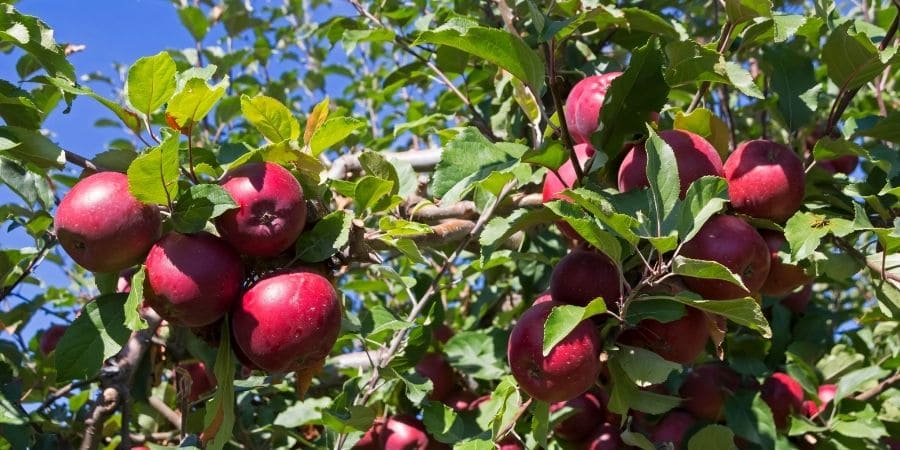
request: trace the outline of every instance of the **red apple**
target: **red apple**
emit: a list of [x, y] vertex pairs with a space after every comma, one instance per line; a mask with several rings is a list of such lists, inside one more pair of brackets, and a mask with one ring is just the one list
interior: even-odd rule
[[586, 392], [568, 401], [555, 403], [550, 406], [551, 414], [564, 408], [568, 408], [574, 410], [571, 414], [554, 427], [553, 432], [558, 438], [569, 441], [580, 441], [586, 439], [593, 431], [597, 418], [604, 415], [605, 409], [598, 398], [592, 392]]
[[685, 379], [679, 390], [679, 394], [684, 400], [681, 406], [696, 417], [715, 422], [723, 421], [725, 409], [725, 401], [738, 389], [740, 382], [740, 376], [728, 366], [716, 363], [712, 363], [696, 366]]
[[579, 306], [585, 306], [591, 301], [598, 297], [602, 297], [608, 310], [617, 312], [621, 293], [621, 282], [618, 268], [607, 256], [597, 251], [581, 248], [577, 248], [561, 259], [552, 272], [550, 286], [550, 293], [553, 300], [559, 302]]
[[237, 253], [223, 240], [211, 234], [204, 232], [190, 235], [170, 232], [152, 247], [146, 261], [145, 300], [161, 317], [176, 325], [198, 327], [210, 324], [222, 318], [230, 309], [240, 293], [244, 272], [242, 261]]
[[[677, 130], [660, 131], [659, 135], [673, 150], [679, 174], [680, 186], [680, 197], [683, 198], [691, 183], [705, 175], [723, 176], [723, 167], [721, 158], [715, 148], [702, 137], [689, 131]], [[620, 191], [624, 192], [649, 186], [646, 173], [647, 157], [645, 143], [641, 142], [628, 152], [622, 162], [618, 174], [618, 186]]]
[[598, 128], [602, 106], [606, 93], [614, 79], [622, 74], [621, 72], [610, 72], [604, 74], [587, 77], [577, 82], [570, 92], [566, 100], [565, 106], [566, 124], [569, 132], [576, 144], [589, 143], [592, 135]]
[[363, 436], [352, 448], [355, 450], [381, 450], [380, 445], [380, 434], [384, 426], [384, 418], [376, 418], [372, 426], [367, 430]]
[[442, 323], [435, 328], [432, 333], [433, 337], [437, 340], [443, 344], [447, 343], [455, 334], [454, 330], [447, 325]]
[[[568, 189], [576, 187], [577, 175], [571, 160], [567, 160], [556, 172], [548, 171], [545, 177], [542, 192], [543, 203], [547, 203], [554, 200], [561, 200], [570, 201], [570, 199], [561, 193]], [[594, 150], [590, 145], [584, 144], [580, 144], [573, 147], [578, 161], [583, 167], [591, 156], [594, 154]], [[556, 224], [563, 234], [571, 239], [580, 240], [580, 235], [569, 225], [564, 221], [560, 221]]]
[[547, 302], [551, 302], [554, 300], [548, 290], [538, 296], [533, 302], [533, 306], [534, 305]]
[[129, 192], [127, 175], [115, 172], [100, 172], [82, 179], [67, 193], [59, 205], [55, 218], [55, 230], [60, 244], [76, 263], [93, 272], [116, 272], [141, 262], [160, 234], [161, 226], [160, 214], [157, 206], [143, 204]]
[[653, 431], [651, 440], [655, 443], [659, 444], [668, 442], [672, 443], [675, 449], [680, 449], [685, 441], [688, 433], [697, 421], [693, 416], [686, 412], [679, 410], [673, 410], [665, 415], [655, 427]]
[[781, 144], [766, 140], [754, 140], [741, 143], [729, 157], [724, 166], [725, 177], [728, 182], [729, 195], [733, 207], [737, 212], [782, 223], [800, 209], [805, 193], [805, 172], [802, 161], [791, 149]]
[[777, 372], [768, 377], [761, 387], [761, 397], [768, 405], [772, 411], [776, 426], [780, 429], [785, 429], [788, 425], [788, 419], [791, 414], [802, 412], [804, 396], [802, 387], [795, 379], [785, 373]]
[[[190, 390], [187, 396], [189, 402], [194, 403], [205, 394], [213, 390], [217, 384], [214, 375], [209, 372], [202, 361], [194, 361], [192, 362], [182, 362], [177, 367], [187, 372], [190, 380]], [[180, 389], [181, 382], [179, 379], [179, 371], [176, 370], [176, 384]]]
[[825, 384], [818, 387], [817, 392], [818, 396], [823, 405], [828, 403], [832, 401], [836, 395], [837, 386], [833, 384]]
[[54, 324], [41, 335], [39, 342], [39, 348], [42, 354], [46, 356], [53, 352], [69, 326], [66, 325]]
[[812, 284], [810, 283], [805, 286], [800, 290], [785, 297], [781, 300], [781, 304], [795, 314], [802, 314], [806, 309], [812, 298]]
[[810, 400], [804, 400], [802, 403], [802, 408], [803, 414], [807, 417], [812, 417], [819, 413], [819, 407], [814, 401]]
[[232, 330], [235, 340], [248, 359], [264, 370], [272, 372], [283, 372], [300, 369], [319, 362], [329, 354], [341, 328], [341, 304], [339, 296], [330, 282], [316, 271], [303, 268], [298, 268], [287, 271], [278, 272], [260, 280], [247, 290], [232, 310]]
[[496, 443], [495, 447], [499, 450], [525, 450], [525, 448], [521, 442], [513, 435], [510, 434], [505, 437]]
[[450, 393], [454, 391], [456, 383], [456, 376], [452, 368], [443, 355], [436, 353], [428, 353], [419, 361], [414, 370], [420, 375], [431, 380], [433, 385], [433, 389], [429, 396], [429, 399], [439, 401], [445, 399]]
[[764, 240], [755, 229], [737, 217], [724, 215], [717, 215], [708, 220], [696, 235], [683, 245], [682, 255], [689, 258], [714, 261], [723, 265], [741, 278], [748, 291], [726, 281], [686, 277], [682, 277], [686, 286], [706, 299], [733, 299], [756, 294], [764, 283], [769, 273], [770, 262], [769, 249]]
[[587, 450], [616, 450], [628, 448], [621, 439], [621, 434], [618, 428], [614, 425], [610, 423], [603, 423], [599, 429], [595, 430], [593, 436], [585, 444], [584, 448]]
[[380, 439], [381, 449], [388, 450], [425, 450], [429, 448], [430, 440], [425, 428], [424, 424], [414, 417], [404, 415], [389, 417], [379, 435]]
[[237, 209], [232, 209], [215, 219], [216, 226], [223, 238], [233, 245], [240, 253], [255, 257], [272, 257], [280, 254], [292, 246], [304, 228], [307, 214], [307, 209], [300, 184], [288, 170], [276, 164], [266, 162], [245, 164], [226, 174], [221, 184], [239, 206]]
[[832, 173], [841, 172], [839, 173], [851, 174], [858, 164], [859, 157], [855, 155], [845, 155], [834, 159], [824, 160], [818, 163], [821, 168]]
[[707, 319], [703, 312], [694, 308], [686, 307], [684, 316], [671, 322], [663, 323], [653, 319], [646, 319], [639, 322], [637, 326], [623, 331], [619, 337], [618, 341], [623, 344], [644, 348], [654, 352], [667, 360], [683, 364], [688, 364], [694, 361], [705, 349], [709, 336]]
[[809, 283], [811, 279], [802, 268], [794, 264], [784, 263], [778, 255], [780, 250], [785, 246], [786, 242], [783, 234], [777, 231], [764, 229], [758, 231], [768, 246], [770, 253], [770, 269], [767, 277], [759, 292], [763, 294], [773, 296], [783, 296], [790, 293], [799, 287]]
[[445, 397], [442, 402], [458, 412], [469, 410], [472, 403], [476, 401], [478, 397], [472, 392], [464, 390], [456, 390]]
[[598, 332], [591, 321], [582, 321], [573, 331], [554, 347], [546, 357], [542, 355], [544, 325], [552, 309], [561, 304], [554, 302], [545, 302], [534, 305], [522, 314], [510, 335], [508, 346], [508, 358], [511, 371], [522, 389], [536, 399], [548, 402], [556, 402], [569, 400], [588, 390], [597, 379], [601, 366], [599, 357], [602, 345]]

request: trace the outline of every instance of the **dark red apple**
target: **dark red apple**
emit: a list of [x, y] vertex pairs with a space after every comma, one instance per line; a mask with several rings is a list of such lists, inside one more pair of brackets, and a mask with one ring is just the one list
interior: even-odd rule
[[514, 436], [510, 434], [505, 437], [496, 443], [495, 447], [499, 450], [525, 450], [525, 448], [521, 442]]
[[708, 220], [696, 235], [683, 245], [682, 255], [689, 258], [714, 261], [723, 265], [740, 277], [749, 292], [727, 281], [695, 278], [691, 277], [682, 277], [686, 286], [706, 299], [733, 299], [756, 294], [764, 283], [769, 273], [770, 262], [769, 249], [764, 240], [755, 229], [737, 217], [724, 215], [717, 215]]
[[799, 287], [809, 283], [811, 279], [802, 268], [794, 264], [784, 263], [779, 256], [779, 252], [785, 246], [786, 242], [783, 233], [772, 230], [763, 229], [758, 231], [768, 246], [770, 253], [770, 267], [768, 275], [760, 290], [762, 294], [773, 296], [783, 296], [790, 293]]
[[680, 449], [687, 436], [688, 433], [697, 421], [691, 414], [680, 410], [673, 410], [665, 415], [656, 425], [653, 431], [651, 440], [657, 444], [671, 442], [675, 449]]
[[380, 443], [380, 434], [384, 426], [384, 418], [376, 418], [372, 426], [367, 430], [363, 436], [352, 448], [355, 450], [381, 450]]
[[534, 305], [546, 302], [550, 302], [554, 301], [551, 295], [548, 291], [541, 294], [533, 301], [533, 305]]
[[805, 286], [800, 290], [785, 297], [781, 300], [781, 304], [795, 314], [802, 314], [806, 309], [812, 298], [812, 284], [810, 283]]
[[170, 232], [152, 247], [146, 261], [145, 300], [161, 317], [176, 325], [192, 327], [200, 327], [217, 321], [229, 311], [240, 293], [244, 270], [240, 256], [223, 240], [209, 233], [185, 234]]
[[597, 430], [593, 430], [593, 436], [585, 444], [583, 448], [587, 450], [618, 450], [628, 448], [621, 439], [621, 434], [618, 428], [611, 423], [603, 423]]
[[768, 405], [772, 411], [776, 426], [780, 429], [786, 428], [789, 424], [788, 420], [791, 414], [803, 412], [803, 404], [804, 396], [802, 387], [795, 379], [785, 373], [777, 372], [768, 377], [761, 387], [761, 397]]
[[67, 193], [59, 205], [55, 218], [55, 230], [60, 244], [76, 263], [93, 272], [116, 272], [141, 262], [155, 241], [159, 238], [161, 227], [160, 213], [156, 205], [143, 204], [129, 192], [127, 175], [114, 172], [100, 172], [82, 179]]
[[859, 157], [855, 155], [845, 155], [834, 159], [819, 161], [819, 166], [825, 170], [834, 173], [838, 172], [846, 174], [851, 174], [858, 164]]
[[447, 325], [442, 323], [435, 328], [432, 333], [433, 337], [440, 342], [444, 344], [448, 342], [455, 334], [454, 330]]
[[307, 209], [301, 186], [290, 172], [277, 164], [265, 162], [245, 164], [226, 174], [221, 184], [239, 206], [237, 209], [232, 209], [215, 219], [216, 226], [223, 238], [233, 245], [240, 253], [255, 257], [272, 257], [280, 254], [292, 246], [304, 228], [307, 214]]
[[688, 364], [694, 361], [705, 349], [709, 336], [707, 319], [703, 312], [694, 308], [686, 307], [684, 316], [671, 322], [663, 323], [653, 319], [646, 319], [639, 322], [637, 326], [623, 331], [619, 337], [618, 341], [623, 344], [644, 348], [654, 352], [667, 360], [683, 364]]
[[569, 400], [588, 390], [597, 379], [601, 366], [599, 355], [602, 348], [602, 344], [596, 328], [591, 321], [583, 321], [566, 337], [552, 349], [546, 357], [542, 354], [544, 327], [547, 318], [554, 307], [561, 304], [554, 302], [545, 302], [534, 305], [522, 314], [511, 332], [508, 345], [508, 358], [511, 371], [522, 389], [536, 399], [548, 402], [556, 402]]
[[[715, 148], [702, 137], [689, 131], [677, 130], [660, 131], [659, 135], [673, 150], [679, 174], [680, 186], [680, 197], [683, 198], [691, 183], [703, 176], [723, 176], [723, 167], [721, 158]], [[647, 157], [645, 143], [641, 142], [628, 152], [622, 162], [618, 174], [618, 186], [620, 191], [624, 192], [649, 186], [646, 174]]]
[[[568, 189], [576, 187], [577, 175], [571, 160], [567, 160], [556, 172], [548, 171], [545, 177], [542, 192], [543, 203], [547, 203], [554, 200], [561, 200], [570, 201], [570, 199], [561, 193]], [[583, 167], [590, 157], [594, 154], [594, 150], [590, 145], [584, 144], [580, 144], [573, 147], [578, 161]], [[558, 221], [557, 225], [562, 233], [571, 239], [580, 240], [580, 235], [569, 225], [564, 221]]]
[[581, 248], [577, 248], [560, 260], [552, 272], [550, 286], [550, 293], [553, 300], [559, 302], [579, 306], [585, 306], [591, 301], [598, 297], [602, 297], [608, 310], [617, 312], [621, 293], [621, 279], [617, 266], [605, 255], [596, 251]]
[[289, 271], [278, 272], [260, 280], [245, 292], [232, 311], [232, 330], [236, 342], [248, 359], [264, 370], [272, 372], [286, 372], [317, 363], [326, 357], [337, 339], [341, 326], [341, 302], [337, 292], [328, 280], [316, 271], [298, 267]]
[[817, 394], [823, 405], [828, 403], [832, 401], [836, 395], [837, 386], [833, 384], [825, 384], [818, 387]]
[[554, 427], [553, 432], [558, 438], [569, 441], [580, 441], [586, 439], [589, 435], [595, 431], [593, 428], [598, 418], [604, 415], [604, 408], [597, 396], [590, 392], [586, 392], [568, 401], [555, 403], [550, 406], [551, 414], [564, 408], [568, 408], [574, 410], [571, 414]]
[[610, 72], [604, 74], [587, 77], [577, 82], [570, 92], [566, 100], [565, 106], [566, 124], [569, 132], [576, 144], [589, 143], [592, 135], [598, 129], [602, 106], [607, 91], [612, 81], [623, 73], [619, 72]]
[[819, 413], [819, 407], [814, 401], [810, 400], [804, 400], [802, 404], [802, 411], [805, 417], [812, 417]]
[[471, 411], [475, 411], [479, 409], [480, 406], [491, 399], [491, 395], [483, 395], [470, 402], [467, 409]]
[[433, 385], [433, 389], [429, 396], [430, 400], [442, 401], [455, 389], [456, 381], [456, 376], [452, 368], [443, 355], [436, 353], [428, 353], [419, 361], [414, 370], [420, 375], [431, 380]]
[[465, 411], [470, 409], [470, 405], [478, 399], [477, 395], [467, 390], [456, 390], [445, 397], [442, 402], [458, 412]]
[[69, 326], [58, 324], [54, 324], [45, 331], [41, 336], [39, 342], [39, 348], [42, 354], [46, 356], [53, 352]]
[[379, 448], [386, 450], [425, 450], [429, 448], [430, 440], [425, 428], [424, 424], [414, 417], [405, 415], [389, 417], [379, 435], [381, 447]]
[[728, 182], [729, 196], [733, 207], [737, 212], [782, 223], [800, 209], [805, 193], [805, 172], [802, 161], [791, 149], [781, 144], [766, 140], [754, 140], [741, 143], [729, 157], [724, 166], [725, 177]]
[[726, 399], [732, 396], [740, 384], [740, 377], [734, 370], [722, 364], [710, 363], [695, 367], [685, 379], [680, 388], [679, 393], [683, 400], [682, 407], [696, 417], [715, 422], [723, 420], [724, 416]]
[[[182, 362], [176, 367], [187, 372], [190, 380], [190, 389], [187, 397], [189, 402], [194, 403], [205, 394], [213, 390], [217, 384], [214, 375], [208, 371], [205, 365], [202, 361], [194, 361], [190, 362]], [[183, 385], [179, 379], [179, 371], [176, 369], [176, 387]]]

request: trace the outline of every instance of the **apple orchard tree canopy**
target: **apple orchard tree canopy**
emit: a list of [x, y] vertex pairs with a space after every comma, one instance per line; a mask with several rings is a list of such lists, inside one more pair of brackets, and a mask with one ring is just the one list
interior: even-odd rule
[[[0, 81], [0, 177], [4, 186], [0, 256], [0, 448], [103, 448], [610, 449], [872, 449], [900, 447], [900, 90], [897, 0], [790, 2], [746, 0], [600, 2], [587, 0], [403, 1], [368, 2], [195, 0], [171, 3], [188, 41], [105, 73], [86, 73], [69, 60], [74, 52], [92, 52], [13, 1], [0, 2], [0, 48], [10, 79]], [[80, 114], [83, 103], [103, 109], [96, 125], [115, 129], [116, 137], [101, 150], [59, 144], [47, 118]], [[66, 274], [62, 285], [42, 275], [47, 266]]]

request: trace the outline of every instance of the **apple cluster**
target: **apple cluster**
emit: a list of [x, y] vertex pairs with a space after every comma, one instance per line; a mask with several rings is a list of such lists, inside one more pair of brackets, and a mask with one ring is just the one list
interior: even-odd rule
[[[307, 207], [300, 184], [290, 171], [274, 163], [246, 163], [227, 173], [219, 183], [238, 206], [213, 219], [215, 230], [187, 234], [169, 230], [158, 205], [142, 203], [130, 191], [127, 175], [115, 172], [101, 172], [87, 176], [75, 184], [60, 203], [55, 219], [55, 230], [60, 244], [76, 263], [91, 271], [127, 275], [120, 280], [119, 292], [130, 292], [130, 275], [140, 263], [145, 267], [143, 308], [151, 308], [172, 326], [188, 327], [218, 337], [223, 320], [229, 320], [233, 352], [246, 368], [271, 372], [307, 371], [317, 369], [336, 341], [341, 325], [341, 300], [327, 273], [316, 267], [290, 266], [264, 273], [250, 269], [261, 266], [255, 260], [276, 258], [291, 250], [306, 226]], [[180, 369], [194, 380], [189, 397], [193, 401], [216, 384], [202, 363], [187, 363]], [[64, 332], [53, 328], [43, 335], [41, 348], [49, 353]]]
[[[713, 332], [722, 333], [727, 325], [724, 318], [688, 306], [679, 319], [663, 322], [649, 318], [608, 330], [596, 318], [584, 320], [545, 355], [543, 351], [545, 321], [558, 305], [584, 306], [601, 297], [608, 311], [619, 315], [628, 294], [625, 281], [641, 277], [639, 273], [622, 273], [620, 266], [599, 250], [591, 247], [564, 221], [557, 226], [574, 246], [554, 267], [548, 292], [538, 297], [519, 318], [511, 332], [508, 347], [508, 364], [521, 389], [536, 399], [552, 403], [554, 409], [565, 405], [577, 411], [555, 428], [556, 437], [568, 442], [588, 442], [597, 435], [612, 434], [603, 445], [586, 447], [610, 449], [624, 447], [619, 438], [620, 418], [607, 414], [602, 385], [609, 373], [600, 358], [604, 348], [619, 344], [647, 349], [670, 361], [689, 366], [677, 392], [664, 392], [662, 385], [646, 388], [683, 397], [682, 405], [652, 423], [636, 412], [631, 423], [657, 443], [673, 442], [676, 449], [699, 421], [716, 422], [723, 421], [725, 400], [738, 388], [758, 389], [773, 411], [777, 425], [783, 429], [790, 414], [815, 414], [820, 404], [804, 400], [799, 384], [786, 374], [775, 373], [762, 384], [743, 377], [720, 362], [694, 365], [706, 351]], [[692, 182], [709, 175], [726, 179], [731, 208], [709, 219], [689, 241], [683, 243], [679, 254], [687, 258], [717, 262], [739, 277], [744, 287], [724, 281], [683, 276], [666, 286], [672, 293], [687, 289], [707, 300], [726, 300], [763, 295], [783, 298], [784, 306], [799, 314], [810, 300], [812, 279], [802, 267], [782, 260], [780, 253], [786, 250], [786, 240], [778, 225], [758, 229], [750, 223], [783, 225], [801, 206], [805, 192], [805, 169], [799, 156], [784, 144], [762, 139], [739, 143], [724, 162], [714, 146], [701, 136], [686, 130], [663, 130], [657, 134], [672, 149], [676, 161], [682, 200]], [[586, 78], [573, 86], [565, 106], [567, 128], [574, 141], [575, 158], [582, 167], [595, 152], [589, 139], [599, 125], [603, 101], [611, 83], [621, 73], [615, 72]], [[648, 187], [646, 146], [643, 141], [627, 143], [617, 174], [618, 189], [622, 193]], [[570, 201], [563, 192], [579, 185], [572, 159], [548, 174], [543, 185], [543, 202], [557, 200]], [[837, 162], [828, 160], [826, 170]]]

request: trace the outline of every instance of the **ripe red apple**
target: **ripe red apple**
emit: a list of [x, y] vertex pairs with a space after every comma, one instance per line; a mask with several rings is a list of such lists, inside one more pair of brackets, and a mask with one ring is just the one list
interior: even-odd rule
[[[570, 199], [561, 193], [569, 188], [574, 188], [577, 180], [577, 175], [571, 160], [567, 160], [563, 165], [559, 167], [556, 173], [549, 170], [545, 176], [542, 192], [543, 203], [547, 203], [554, 200], [561, 200], [570, 201]], [[594, 150], [589, 144], [580, 144], [573, 147], [579, 164], [583, 167], [591, 156], [594, 154]], [[556, 224], [563, 234], [571, 239], [580, 240], [580, 235], [569, 225], [564, 221], [560, 221]]]
[[258, 281], [245, 292], [232, 311], [232, 330], [236, 342], [248, 359], [264, 370], [272, 372], [284, 372], [304, 367], [322, 360], [328, 355], [338, 336], [341, 325], [341, 303], [338, 294], [328, 280], [317, 272], [303, 267], [273, 274]]
[[565, 338], [553, 348], [545, 358], [542, 353], [544, 325], [553, 308], [561, 304], [555, 302], [545, 302], [534, 305], [522, 314], [511, 332], [508, 345], [508, 358], [511, 371], [522, 389], [536, 399], [548, 402], [557, 402], [571, 399], [588, 390], [595, 382], [599, 374], [601, 366], [599, 359], [602, 344], [596, 328], [591, 321], [583, 321]]
[[210, 324], [220, 319], [232, 306], [240, 293], [244, 272], [243, 265], [239, 256], [224, 240], [205, 232], [190, 235], [170, 232], [152, 247], [146, 261], [145, 300], [161, 317], [176, 325], [198, 327]]
[[663, 323], [653, 319], [646, 319], [639, 322], [637, 326], [623, 331], [618, 338], [619, 343], [644, 348], [654, 352], [667, 360], [683, 364], [688, 364], [694, 361], [705, 349], [709, 336], [707, 319], [703, 312], [694, 308], [686, 307], [684, 316], [671, 322]]
[[605, 413], [605, 409], [598, 398], [592, 392], [586, 392], [568, 401], [555, 403], [550, 406], [550, 412], [551, 414], [564, 408], [569, 408], [574, 411], [567, 417], [556, 425], [553, 430], [554, 433], [558, 438], [569, 441], [580, 441], [586, 439], [593, 431], [593, 427], [596, 423], [598, 417], [601, 417]]
[[740, 277], [749, 292], [727, 281], [682, 277], [686, 286], [706, 299], [731, 299], [743, 297], [757, 293], [768, 276], [770, 264], [769, 248], [756, 230], [741, 219], [733, 216], [717, 215], [708, 220], [696, 235], [689, 241], [684, 244], [681, 254], [686, 257], [695, 259], [715, 261], [723, 265]]
[[505, 437], [496, 443], [495, 447], [499, 450], [525, 450], [525, 448], [521, 442], [514, 436], [510, 434]]
[[686, 412], [679, 410], [673, 410], [665, 415], [656, 425], [653, 431], [651, 440], [655, 443], [659, 444], [667, 442], [671, 442], [675, 449], [681, 449], [683, 443], [686, 439], [688, 433], [697, 421], [693, 416]]
[[447, 325], [443, 323], [435, 328], [432, 333], [433, 338], [437, 340], [443, 344], [447, 343], [455, 334], [454, 330]]
[[545, 292], [541, 294], [534, 300], [532, 305], [534, 305], [547, 302], [551, 302], [554, 300], [549, 292], [550, 291], [545, 291]]
[[[217, 384], [214, 375], [208, 371], [205, 365], [202, 361], [195, 361], [191, 362], [181, 362], [177, 367], [187, 372], [190, 379], [190, 389], [187, 397], [189, 402], [194, 403], [205, 394], [213, 390]], [[176, 386], [180, 386], [179, 373], [176, 369]]]
[[628, 448], [621, 439], [621, 434], [618, 428], [611, 423], [606, 422], [600, 425], [599, 429], [595, 430], [593, 435], [584, 447], [587, 450], [616, 450]]
[[855, 155], [846, 155], [833, 159], [820, 161], [818, 165], [825, 170], [834, 173], [838, 172], [846, 174], [851, 174], [858, 164], [859, 157]]
[[245, 164], [226, 174], [221, 184], [239, 206], [237, 209], [232, 209], [215, 219], [216, 226], [223, 238], [243, 254], [255, 257], [274, 257], [291, 247], [302, 231], [306, 222], [307, 210], [301, 186], [290, 172], [277, 164], [265, 162]]
[[790, 293], [799, 287], [809, 283], [811, 279], [802, 268], [796, 265], [783, 262], [777, 253], [785, 246], [786, 242], [783, 233], [777, 231], [764, 229], [758, 231], [768, 246], [770, 253], [770, 269], [767, 277], [759, 291], [763, 294], [773, 296], [783, 296]]
[[811, 417], [817, 414], [827, 406], [827, 404], [833, 400], [836, 394], [837, 385], [831, 384], [826, 384], [819, 386], [817, 393], [820, 404], [810, 400], [805, 400], [802, 405], [803, 412], [807, 417]]
[[812, 284], [810, 283], [805, 286], [800, 290], [785, 297], [781, 300], [781, 304], [795, 314], [802, 314], [806, 309], [812, 298]]
[[728, 182], [729, 195], [733, 208], [738, 212], [755, 217], [768, 219], [782, 223], [800, 209], [805, 193], [805, 173], [802, 161], [791, 149], [781, 144], [766, 140], [754, 140], [741, 143], [729, 157], [724, 166], [725, 177]]
[[614, 79], [622, 74], [621, 72], [611, 72], [603, 74], [587, 77], [577, 82], [570, 92], [566, 100], [565, 107], [566, 123], [568, 130], [576, 144], [590, 143], [591, 136], [598, 128], [601, 111], [607, 90]]
[[429, 448], [430, 440], [425, 428], [424, 424], [414, 417], [405, 415], [389, 417], [379, 435], [381, 448], [387, 450], [425, 450]]
[[725, 409], [725, 401], [736, 391], [740, 384], [740, 376], [733, 370], [727, 366], [716, 363], [711, 363], [695, 367], [685, 379], [679, 390], [679, 394], [683, 398], [682, 407], [696, 417], [715, 422], [723, 421]]
[[[680, 186], [680, 197], [683, 198], [691, 183], [705, 175], [723, 176], [723, 167], [721, 158], [715, 148], [702, 137], [689, 131], [677, 130], [660, 131], [659, 135], [673, 150], [679, 174]], [[647, 157], [645, 143], [642, 142], [635, 146], [627, 153], [620, 166], [618, 174], [618, 186], [620, 191], [624, 192], [649, 186], [646, 174]]]
[[384, 418], [376, 418], [372, 426], [367, 430], [363, 436], [352, 448], [355, 450], [381, 450], [380, 445], [380, 434], [384, 426]]
[[550, 286], [550, 293], [553, 300], [559, 302], [579, 306], [585, 306], [591, 301], [598, 297], [603, 298], [608, 310], [617, 312], [621, 293], [621, 282], [618, 268], [607, 256], [597, 251], [581, 248], [577, 248], [560, 260], [552, 272]]
[[433, 389], [429, 396], [429, 399], [439, 401], [445, 399], [449, 394], [455, 390], [456, 382], [456, 375], [452, 368], [443, 355], [436, 353], [428, 353], [419, 361], [414, 370], [420, 375], [431, 380], [433, 385]]
[[788, 419], [791, 414], [802, 412], [804, 396], [802, 387], [795, 379], [785, 373], [777, 372], [768, 377], [761, 387], [761, 397], [768, 405], [772, 411], [776, 426], [780, 429], [788, 427]]
[[62, 247], [76, 263], [93, 272], [115, 272], [140, 263], [160, 234], [161, 226], [160, 214], [157, 206], [143, 204], [129, 192], [127, 176], [117, 172], [100, 172], [82, 179], [67, 193], [59, 205], [55, 218], [55, 231]]
[[42, 354], [46, 356], [53, 352], [69, 326], [58, 324], [54, 324], [41, 335], [39, 342], [39, 348]]
[[458, 412], [469, 410], [472, 403], [476, 401], [478, 397], [472, 392], [465, 390], [456, 390], [445, 397], [442, 402]]

